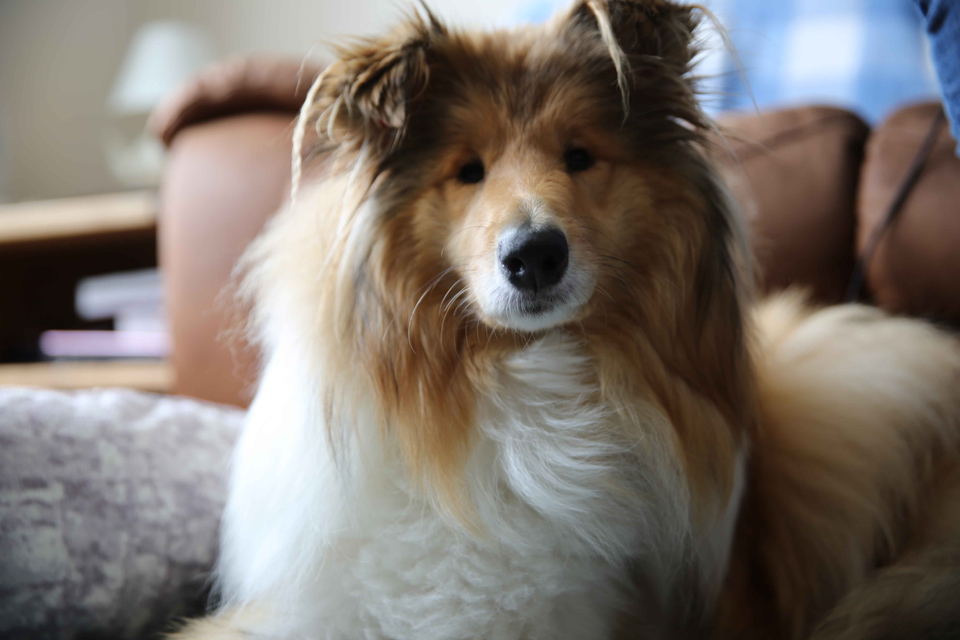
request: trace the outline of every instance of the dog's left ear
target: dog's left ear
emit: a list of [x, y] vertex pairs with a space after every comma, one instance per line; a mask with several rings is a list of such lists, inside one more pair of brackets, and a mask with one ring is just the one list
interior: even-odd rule
[[628, 56], [652, 56], [671, 63], [683, 66], [688, 66], [696, 50], [691, 45], [694, 31], [698, 23], [696, 6], [676, 3], [669, 0], [580, 0], [573, 5], [567, 17], [568, 24], [573, 27], [598, 29], [603, 39], [610, 44], [615, 44]]
[[615, 66], [623, 89], [631, 71], [642, 66], [644, 62], [666, 65], [678, 76], [683, 76], [689, 71], [696, 49], [693, 45], [693, 33], [698, 23], [697, 7], [680, 4], [667, 0], [578, 0], [560, 20], [559, 28], [571, 38], [598, 37], [607, 48]]

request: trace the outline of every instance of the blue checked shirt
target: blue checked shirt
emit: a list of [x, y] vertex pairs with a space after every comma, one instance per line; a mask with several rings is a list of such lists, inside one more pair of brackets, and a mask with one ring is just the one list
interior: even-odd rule
[[[732, 40], [757, 106], [762, 109], [814, 103], [841, 106], [856, 112], [873, 124], [904, 102], [939, 98], [940, 92], [927, 50], [922, 17], [915, 0], [704, 0], [703, 4], [716, 15]], [[701, 85], [706, 108], [712, 112], [754, 109], [750, 94], [742, 81], [734, 60], [715, 31], [707, 24], [700, 36], [707, 46], [697, 71], [705, 77]], [[514, 18], [523, 21], [541, 21], [570, 2], [566, 0], [532, 0], [524, 4]]]

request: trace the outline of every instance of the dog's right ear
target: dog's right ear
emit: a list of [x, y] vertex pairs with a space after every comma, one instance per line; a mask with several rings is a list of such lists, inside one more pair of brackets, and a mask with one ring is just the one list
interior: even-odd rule
[[300, 115], [306, 128], [317, 133], [319, 147], [343, 146], [354, 149], [368, 142], [389, 146], [398, 143], [417, 99], [425, 90], [429, 76], [429, 52], [433, 42], [447, 33], [445, 27], [424, 7], [425, 16], [416, 13], [388, 36], [373, 40], [366, 40], [337, 49], [338, 58], [317, 80], [308, 95]]

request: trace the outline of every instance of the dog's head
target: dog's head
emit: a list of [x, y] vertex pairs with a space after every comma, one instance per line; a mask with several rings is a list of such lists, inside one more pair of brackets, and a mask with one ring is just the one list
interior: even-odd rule
[[[344, 321], [358, 339], [327, 334], [323, 344], [355, 344], [337, 367], [364, 359], [379, 391], [385, 422], [413, 424], [403, 446], [413, 462], [450, 469], [466, 442], [480, 357], [521, 347], [526, 336], [561, 328], [580, 335], [600, 352], [624, 354], [647, 378], [672, 375], [729, 410], [738, 376], [729, 373], [740, 361], [740, 286], [732, 254], [735, 224], [702, 148], [709, 126], [700, 109], [690, 74], [696, 9], [664, 0], [581, 0], [546, 25], [507, 32], [475, 33], [450, 30], [430, 14], [411, 17], [390, 35], [346, 47], [312, 88], [302, 112], [297, 139], [297, 160], [319, 158], [341, 190], [325, 203], [322, 223], [303, 227], [279, 253], [300, 252], [285, 258], [315, 290], [298, 298], [316, 300], [308, 310], [324, 331], [330, 316]], [[608, 369], [610, 381], [625, 381], [638, 372]], [[308, 241], [316, 232], [328, 237], [319, 244]], [[668, 383], [649, 382], [662, 393]]]
[[389, 269], [413, 271], [406, 280], [420, 288], [445, 271], [435, 289], [457, 298], [457, 314], [474, 317], [489, 327], [532, 333], [581, 320], [618, 304], [623, 288], [655, 290], [680, 277], [675, 272], [681, 249], [699, 249], [696, 236], [725, 221], [693, 218], [689, 201], [699, 196], [686, 182], [699, 176], [691, 144], [706, 127], [688, 76], [692, 55], [693, 9], [660, 0], [583, 0], [542, 29], [476, 35], [452, 32], [430, 15], [410, 19], [390, 36], [341, 51], [341, 59], [328, 69], [306, 109], [305, 123], [320, 133], [319, 143], [347, 163], [363, 162], [380, 181], [373, 196], [378, 198], [384, 233], [389, 233]]

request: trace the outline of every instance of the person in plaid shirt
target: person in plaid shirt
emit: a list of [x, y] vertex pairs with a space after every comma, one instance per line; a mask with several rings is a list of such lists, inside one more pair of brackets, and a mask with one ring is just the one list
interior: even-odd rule
[[956, 153], [960, 158], [960, 5], [954, 0], [915, 0], [922, 13], [930, 44], [931, 51], [939, 79], [946, 112], [951, 124], [951, 132], [958, 145]]

